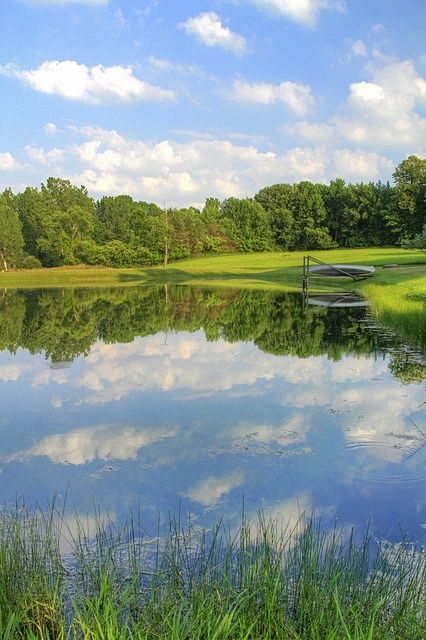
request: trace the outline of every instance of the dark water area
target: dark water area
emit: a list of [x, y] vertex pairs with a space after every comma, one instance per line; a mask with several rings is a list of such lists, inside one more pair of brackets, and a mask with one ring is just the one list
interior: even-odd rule
[[293, 524], [302, 513], [318, 516], [325, 525], [363, 529], [370, 519], [372, 531], [392, 541], [403, 535], [420, 544], [426, 544], [426, 451], [425, 356], [379, 326], [365, 307], [343, 308], [307, 305], [300, 294], [259, 291], [160, 286], [156, 287], [27, 291], [4, 291], [0, 296], [0, 500], [3, 504], [28, 503], [64, 507], [71, 519], [94, 520], [94, 510], [119, 523], [133, 510], [139, 510], [147, 531], [154, 531], [159, 517], [179, 512], [206, 526], [222, 517], [231, 527], [239, 524], [243, 506], [246, 516], [255, 518], [258, 511]]

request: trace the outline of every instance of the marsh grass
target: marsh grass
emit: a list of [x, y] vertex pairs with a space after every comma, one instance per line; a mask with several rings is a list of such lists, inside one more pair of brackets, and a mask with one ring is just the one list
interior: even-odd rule
[[[130, 517], [122, 527], [98, 519], [95, 536], [89, 537], [82, 522], [76, 534], [71, 534], [64, 517], [53, 512], [48, 515], [18, 509], [12, 512], [3, 509], [0, 520], [0, 634], [2, 639], [91, 639], [120, 640], [125, 638], [191, 640], [305, 639], [366, 640], [380, 639], [421, 640], [426, 634], [425, 590], [426, 564], [425, 554], [404, 543], [394, 545], [374, 541], [368, 529], [359, 543], [336, 528], [330, 531], [323, 530], [317, 521], [301, 518], [293, 529], [259, 515], [256, 523], [243, 522], [235, 533], [221, 523], [207, 531], [171, 518], [166, 534], [150, 540], [143, 536], [140, 518]], [[63, 539], [67, 538], [67, 554], [61, 553]]]
[[377, 277], [362, 282], [360, 287], [362, 292], [369, 298], [372, 308], [382, 323], [403, 335], [412, 343], [424, 350], [426, 349], [426, 268], [418, 265], [390, 270], [382, 270], [378, 272]]

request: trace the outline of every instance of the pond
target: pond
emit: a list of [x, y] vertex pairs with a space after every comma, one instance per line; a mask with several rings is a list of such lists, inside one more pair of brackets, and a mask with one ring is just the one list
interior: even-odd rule
[[89, 525], [95, 511], [119, 523], [137, 508], [148, 531], [155, 531], [158, 519], [178, 512], [206, 526], [222, 517], [233, 526], [239, 524], [242, 512], [253, 518], [259, 511], [293, 524], [302, 513], [319, 516], [324, 524], [363, 529], [369, 520], [373, 531], [390, 540], [400, 539], [401, 533], [421, 544], [426, 544], [426, 484], [425, 357], [376, 324], [367, 307], [311, 306], [297, 293], [160, 286], [3, 292], [0, 296], [0, 500], [5, 504], [55, 505], [69, 512], [69, 518], [86, 518]]

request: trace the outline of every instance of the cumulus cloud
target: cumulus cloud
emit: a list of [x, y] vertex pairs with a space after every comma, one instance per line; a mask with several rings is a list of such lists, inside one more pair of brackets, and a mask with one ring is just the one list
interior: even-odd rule
[[234, 100], [242, 103], [267, 105], [281, 103], [293, 112], [300, 116], [304, 115], [311, 110], [314, 105], [314, 99], [308, 86], [303, 84], [290, 81], [285, 81], [279, 84], [261, 83], [249, 83], [242, 80], [236, 80], [233, 85], [229, 97]]
[[37, 91], [52, 95], [57, 95], [70, 100], [79, 101], [95, 105], [111, 102], [155, 101], [160, 102], [175, 98], [174, 92], [147, 83], [134, 76], [131, 66], [122, 66], [116, 65], [108, 67], [97, 65], [90, 67], [71, 60], [57, 61], [44, 61], [37, 69], [29, 70], [22, 70], [18, 66], [10, 64], [0, 66], [0, 74], [11, 77], [16, 77]]
[[66, 152], [77, 160], [81, 170], [68, 177], [79, 184], [85, 184], [90, 191], [103, 194], [126, 193], [161, 203], [165, 200], [174, 204], [201, 203], [209, 194], [221, 198], [252, 194], [270, 181], [309, 179], [320, 180], [324, 178], [328, 157], [322, 150], [296, 147], [283, 154], [260, 150], [255, 146], [203, 136], [184, 142], [168, 139], [157, 142], [128, 139], [114, 131], [109, 131], [94, 127], [73, 128], [74, 133], [85, 140], [75, 144]]
[[315, 123], [304, 120], [288, 126], [284, 127], [283, 131], [299, 139], [315, 144], [322, 144], [331, 141], [335, 136], [335, 131], [334, 127], [326, 123]]
[[63, 434], [56, 434], [45, 437], [29, 449], [16, 452], [7, 458], [7, 462], [15, 460], [23, 461], [32, 457], [45, 456], [55, 463], [79, 465], [97, 460], [105, 460], [114, 459], [118, 460], [135, 459], [139, 450], [161, 439], [172, 437], [177, 433], [175, 428], [161, 430], [152, 428], [147, 428], [136, 425], [115, 425], [102, 424], [83, 428], [79, 428]]
[[244, 474], [239, 471], [233, 471], [233, 472], [220, 476], [210, 476], [200, 481], [197, 485], [190, 489], [183, 495], [199, 503], [205, 506], [214, 506], [221, 498], [232, 490], [240, 486], [244, 483]]
[[233, 345], [221, 340], [214, 343], [205, 343], [201, 338], [203, 333], [199, 332], [194, 334], [181, 333], [175, 336], [169, 336], [166, 345], [164, 334], [137, 339], [130, 345], [110, 345], [96, 344], [87, 360], [91, 368], [79, 377], [77, 384], [90, 392], [80, 402], [90, 404], [100, 404], [123, 398], [133, 390], [142, 388], [151, 389], [160, 389], [165, 391], [188, 390], [210, 394], [226, 391], [234, 388], [237, 384], [250, 386], [263, 379], [271, 379], [280, 371], [281, 363], [277, 362], [272, 365], [267, 355], [259, 353], [258, 349], [252, 345]]
[[[269, 143], [255, 140], [251, 144], [243, 138], [240, 142], [233, 132], [228, 139], [220, 139], [211, 134], [193, 132], [190, 140], [183, 131], [182, 141], [171, 138], [157, 141], [127, 138], [116, 131], [91, 126], [69, 127], [68, 131], [74, 142], [66, 147], [26, 147], [25, 154], [32, 162], [33, 169], [40, 172], [40, 180], [45, 178], [42, 168], [61, 162], [61, 174], [76, 184], [84, 184], [94, 196], [127, 193], [136, 198], [155, 202], [161, 205], [166, 201], [169, 206], [201, 206], [208, 195], [220, 198], [251, 196], [267, 184], [305, 180], [326, 182], [338, 175], [346, 179], [354, 179], [356, 166], [361, 170], [359, 177], [387, 179], [394, 165], [384, 156], [367, 152], [342, 148], [336, 145], [336, 129], [330, 124], [311, 124], [304, 121], [295, 125], [289, 132], [303, 139], [302, 144], [292, 147], [281, 153], [271, 151]], [[372, 169], [372, 175], [365, 175], [368, 167]]]
[[272, 14], [280, 15], [292, 20], [304, 26], [313, 27], [316, 23], [320, 12], [326, 9], [340, 11], [344, 10], [345, 4], [344, 0], [252, 0], [246, 0], [260, 9]]
[[[340, 113], [326, 122], [312, 123], [305, 120], [282, 128], [284, 132], [313, 144], [333, 144], [332, 151], [335, 173], [341, 172], [349, 179], [377, 178], [386, 171], [387, 176], [391, 173], [393, 164], [382, 153], [388, 149], [409, 149], [411, 153], [426, 155], [426, 119], [419, 110], [426, 104], [426, 79], [417, 72], [412, 61], [397, 61], [386, 58], [367, 63], [366, 70], [370, 77], [350, 85], [347, 100], [341, 105]], [[363, 49], [361, 41], [357, 41], [357, 47], [361, 56]], [[374, 152], [369, 153], [361, 147], [373, 148]], [[342, 148], [348, 144], [358, 148]]]
[[336, 170], [339, 175], [344, 175], [351, 179], [364, 179], [369, 180], [377, 178], [383, 173], [384, 168], [390, 175], [394, 166], [393, 162], [389, 160], [385, 157], [373, 152], [368, 152], [361, 150], [338, 149], [334, 153], [334, 165]]
[[424, 153], [426, 137], [426, 120], [415, 109], [426, 102], [426, 81], [416, 70], [412, 61], [398, 61], [389, 63], [371, 71], [371, 80], [352, 83], [345, 108], [345, 113], [335, 119], [336, 130], [343, 137], [352, 143], [383, 147], [393, 147], [410, 146], [413, 152]]
[[245, 39], [240, 35], [232, 31], [227, 27], [223, 25], [219, 15], [212, 11], [208, 12], [204, 12], [195, 17], [190, 18], [185, 22], [178, 25], [182, 28], [189, 34], [195, 37], [198, 41], [207, 46], [212, 47], [218, 47], [229, 51], [237, 55], [241, 55], [245, 53], [247, 49], [247, 45]]
[[356, 40], [351, 43], [350, 50], [350, 56], [353, 57], [366, 57], [368, 54], [367, 47], [365, 43], [361, 40]]
[[184, 64], [165, 58], [161, 58], [151, 55], [147, 59], [148, 64], [158, 71], [168, 73], [174, 76], [192, 76], [204, 78], [208, 73], [203, 69], [195, 64]]
[[29, 369], [29, 366], [14, 362], [14, 363], [0, 365], [0, 381], [15, 381], [19, 379], [23, 373]]
[[37, 163], [43, 166], [48, 167], [55, 167], [59, 161], [63, 159], [64, 155], [64, 150], [57, 148], [53, 148], [47, 151], [43, 147], [25, 146], [25, 152], [27, 156], [33, 163]]
[[17, 169], [19, 166], [19, 164], [15, 159], [11, 153], [7, 152], [0, 152], [0, 170], [7, 171], [11, 171]]
[[57, 128], [55, 124], [51, 122], [50, 122], [46, 124], [43, 129], [45, 134], [49, 136], [54, 136], [57, 132]]

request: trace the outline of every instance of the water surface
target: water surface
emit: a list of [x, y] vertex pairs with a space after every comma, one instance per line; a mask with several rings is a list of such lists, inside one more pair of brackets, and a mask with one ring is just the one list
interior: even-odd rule
[[374, 531], [391, 540], [400, 539], [401, 531], [416, 542], [426, 543], [426, 432], [424, 383], [425, 359], [397, 337], [379, 329], [366, 308], [334, 308], [307, 306], [299, 294], [161, 286], [155, 287], [4, 292], [0, 298], [0, 499], [4, 503], [48, 504], [53, 498], [77, 517], [92, 517], [94, 506], [118, 523], [133, 509], [141, 509], [147, 531], [155, 529], [157, 518], [179, 510], [207, 525], [222, 516], [233, 525], [239, 522], [244, 502], [245, 514], [254, 516], [258, 510], [293, 522], [302, 512], [318, 514], [326, 524], [363, 528], [370, 518]]

